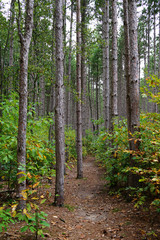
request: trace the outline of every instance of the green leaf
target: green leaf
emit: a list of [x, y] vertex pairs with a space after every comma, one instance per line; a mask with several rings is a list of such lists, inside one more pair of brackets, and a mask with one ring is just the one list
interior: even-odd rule
[[47, 199], [43, 199], [40, 203], [41, 204], [43, 204], [46, 200]]
[[32, 226], [30, 226], [29, 229], [32, 233], [36, 232], [36, 228], [35, 228]]
[[45, 221], [41, 221], [40, 224], [47, 227], [50, 227], [50, 224], [49, 223]]
[[23, 227], [22, 226], [21, 231], [22, 233], [26, 231], [27, 231], [28, 227], [27, 225]]

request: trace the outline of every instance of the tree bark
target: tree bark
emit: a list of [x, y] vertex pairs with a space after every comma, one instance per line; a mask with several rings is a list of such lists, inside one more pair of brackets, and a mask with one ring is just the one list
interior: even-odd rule
[[63, 80], [64, 68], [63, 64], [64, 59], [63, 48], [63, 4], [62, 0], [56, 0], [56, 54], [56, 84], [55, 88], [56, 92], [55, 113], [55, 129], [56, 151], [56, 174], [55, 195], [55, 202], [54, 202], [56, 206], [63, 206], [64, 202], [64, 171], [65, 153], [65, 149], [64, 122], [64, 85]]
[[108, 129], [109, 129], [110, 123], [109, 125], [110, 119], [110, 112], [109, 108], [110, 102], [110, 87], [109, 70], [109, 0], [105, 0], [104, 12], [103, 21], [103, 27], [104, 37], [103, 35], [104, 40], [103, 57], [103, 67], [104, 85], [104, 110], [105, 128]]
[[70, 33], [69, 48], [69, 57], [68, 62], [69, 60], [68, 67], [68, 82], [69, 88], [67, 92], [67, 103], [66, 118], [66, 124], [68, 127], [71, 121], [70, 114], [71, 116], [71, 94], [70, 90], [71, 84], [71, 68], [72, 52], [72, 36], [73, 20], [73, 0], [71, 2], [71, 13], [70, 28]]
[[77, 0], [77, 16], [76, 14], [77, 20], [76, 18], [77, 22], [77, 49], [76, 58], [77, 64], [76, 68], [77, 80], [77, 107], [76, 105], [77, 113], [77, 147], [77, 178], [83, 178], [83, 168], [82, 149], [82, 110], [81, 91], [81, 52], [81, 34], [80, 25], [81, 21], [80, 12], [80, 0]]
[[[131, 104], [130, 95], [130, 46], [129, 31], [129, 27], [128, 10], [128, 0], [123, 0], [124, 18], [124, 28], [125, 46], [125, 69], [126, 87], [126, 95], [127, 111], [127, 115], [128, 133], [132, 132], [131, 131], [131, 113], [130, 108]], [[130, 138], [131, 138], [130, 134], [129, 137]]]
[[[13, 67], [13, 46], [14, 40], [13, 42], [14, 38], [13, 39], [14, 32], [14, 26], [13, 28], [15, 14], [14, 10], [15, 6], [14, 8], [15, 2], [17, 0], [13, 0], [11, 1], [10, 12], [10, 39], [9, 54], [9, 66], [12, 67]], [[10, 93], [13, 89], [13, 75], [11, 76], [10, 74], [9, 80], [9, 84], [8, 89]]]
[[[139, 99], [139, 81], [138, 62], [138, 49], [137, 30], [137, 16], [136, 1], [134, 0], [128, 0], [129, 14], [129, 27], [130, 47], [130, 80], [129, 84], [130, 92], [129, 90], [130, 98], [130, 110], [129, 108], [130, 116], [130, 128], [131, 134], [133, 135], [135, 131], [139, 131], [140, 120]], [[132, 136], [132, 140], [128, 141], [130, 142], [130, 149], [133, 150], [138, 150], [139, 148], [139, 142], [134, 140], [133, 136]]]
[[111, 127], [113, 131], [113, 122], [114, 118], [118, 116], [118, 106], [117, 102], [118, 94], [118, 81], [117, 64], [117, 0], [113, 0], [112, 3], [112, 127]]
[[20, 66], [19, 87], [19, 111], [18, 132], [17, 152], [18, 168], [18, 176], [17, 174], [18, 182], [18, 186], [17, 184], [18, 190], [19, 204], [17, 208], [21, 210], [24, 209], [26, 205], [26, 201], [23, 197], [22, 192], [26, 191], [26, 179], [21, 182], [20, 179], [25, 176], [26, 170], [26, 139], [27, 117], [27, 108], [28, 86], [28, 61], [29, 49], [32, 35], [33, 23], [33, 10], [34, 0], [27, 0], [26, 3], [26, 10], [25, 27], [25, 31], [23, 35], [20, 28], [20, 20], [19, 18], [18, 25], [18, 29], [21, 47], [20, 48]]
[[82, 136], [85, 137], [85, 133], [87, 124], [87, 117], [86, 113], [87, 109], [86, 110], [87, 104], [86, 96], [87, 92], [87, 88], [86, 71], [86, 27], [87, 29], [86, 22], [86, 16], [87, 0], [81, 0], [81, 4], [82, 20], [81, 26], [82, 30], [82, 42], [81, 46], [82, 50], [81, 69], [81, 73], [82, 89]]

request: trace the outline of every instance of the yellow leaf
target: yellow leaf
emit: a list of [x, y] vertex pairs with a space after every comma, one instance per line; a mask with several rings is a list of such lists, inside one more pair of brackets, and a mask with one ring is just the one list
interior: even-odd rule
[[27, 158], [29, 158], [29, 154], [27, 154]]
[[43, 157], [46, 159], [46, 158], [45, 154]]
[[11, 206], [12, 210], [12, 212], [15, 212], [16, 208], [18, 204], [15, 204]]
[[18, 172], [17, 175], [23, 174], [21, 175], [26, 175], [25, 172]]
[[43, 199], [44, 199], [44, 195], [41, 195], [40, 198]]
[[26, 216], [27, 210], [25, 209], [23, 209], [23, 214], [25, 214]]
[[28, 218], [32, 218], [27, 212], [26, 215]]
[[27, 176], [30, 180], [32, 177], [30, 173], [28, 171]]
[[12, 217], [15, 217], [17, 213], [15, 210], [12, 214]]
[[22, 197], [23, 195], [24, 200], [27, 200], [27, 193], [23, 191], [21, 193]]
[[32, 200], [38, 200], [40, 198], [33, 197]]
[[104, 140], [102, 141], [106, 140], [107, 136], [104, 136], [102, 140]]
[[34, 184], [33, 187], [34, 188], [36, 188], [39, 184], [41, 182], [38, 182]]

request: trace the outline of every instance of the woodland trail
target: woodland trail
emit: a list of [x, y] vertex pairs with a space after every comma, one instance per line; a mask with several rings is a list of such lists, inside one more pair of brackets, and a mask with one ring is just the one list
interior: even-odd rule
[[94, 157], [87, 157], [84, 162], [84, 179], [76, 179], [76, 165], [72, 170], [68, 170], [65, 179], [65, 208], [58, 208], [54, 207], [52, 214], [50, 209], [48, 210], [49, 220], [51, 224], [50, 233], [50, 240], [58, 240], [63, 239], [74, 240], [78, 240], [82, 239], [87, 240], [101, 240], [105, 239], [109, 240], [112, 239], [116, 240], [123, 239], [127, 240], [156, 239], [160, 239], [156, 236], [147, 237], [145, 233], [151, 231], [150, 224], [146, 213], [141, 213], [140, 211], [134, 210], [133, 203], [127, 203], [122, 199], [108, 195], [106, 188], [106, 182], [104, 178], [104, 170], [96, 165]]
[[[67, 174], [65, 177], [65, 206], [60, 208], [52, 205], [54, 194], [54, 182], [49, 186], [48, 190], [42, 188], [40, 194], [47, 195], [47, 191], [51, 192], [52, 196], [42, 205], [41, 209], [48, 214], [47, 220], [50, 224], [50, 228], [46, 230], [45, 239], [52, 240], [112, 240], [110, 239], [118, 240], [122, 239], [127, 240], [147, 240], [160, 239], [160, 229], [158, 222], [151, 225], [149, 216], [147, 212], [139, 211], [133, 208], [134, 203], [127, 203], [121, 198], [114, 196], [110, 196], [107, 191], [106, 182], [104, 178], [104, 170], [97, 165], [93, 157], [87, 157], [84, 162], [84, 179], [76, 179], [76, 165], [71, 166], [71, 170], [67, 168]], [[19, 226], [12, 226], [5, 237], [0, 237], [0, 239], [15, 240], [32, 240], [36, 238], [27, 233], [20, 234], [19, 230]], [[157, 234], [153, 236], [155, 234], [148, 235], [152, 232]]]

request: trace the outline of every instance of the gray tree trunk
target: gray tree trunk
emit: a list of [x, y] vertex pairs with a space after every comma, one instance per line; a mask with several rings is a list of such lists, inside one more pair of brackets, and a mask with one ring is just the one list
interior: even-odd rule
[[[131, 113], [130, 108], [131, 104], [130, 95], [130, 46], [129, 31], [129, 27], [128, 10], [128, 0], [123, 0], [124, 18], [124, 28], [125, 46], [125, 70], [126, 88], [126, 96], [127, 112], [127, 116], [128, 132], [130, 133], [131, 131]], [[129, 136], [130, 139], [130, 134]]]
[[26, 8], [25, 27], [25, 31], [23, 35], [20, 28], [20, 18], [18, 21], [18, 30], [20, 41], [21, 46], [20, 49], [20, 66], [19, 87], [19, 111], [18, 132], [17, 152], [18, 168], [18, 173], [17, 177], [18, 183], [17, 185], [18, 189], [19, 204], [18, 208], [21, 210], [25, 208], [26, 202], [22, 195], [22, 192], [25, 191], [26, 187], [26, 180], [23, 181], [19, 183], [21, 177], [25, 176], [26, 170], [26, 139], [27, 117], [27, 108], [28, 86], [28, 61], [29, 49], [32, 35], [33, 23], [33, 12], [34, 0], [27, 0], [26, 3]]
[[[147, 18], [148, 29], [146, 30], [148, 30], [147, 34], [148, 40], [148, 64], [147, 68], [148, 72], [148, 77], [150, 77], [150, 31], [151, 33], [150, 26], [150, 14], [151, 16], [150, 11], [150, 5], [149, 0], [148, 1], [148, 20]], [[152, 105], [149, 101], [148, 99], [147, 104], [147, 108], [148, 112], [151, 112], [151, 105]]]
[[117, 58], [117, 0], [113, 0], [112, 3], [112, 130], [113, 128], [113, 119], [118, 116], [118, 105], [117, 101], [118, 97], [118, 81]]
[[55, 89], [56, 93], [55, 106], [55, 129], [56, 151], [56, 174], [55, 195], [55, 202], [54, 202], [56, 206], [63, 206], [64, 202], [64, 173], [65, 151], [65, 146], [64, 125], [64, 87], [63, 80], [64, 68], [63, 63], [64, 59], [63, 48], [63, 5], [62, 0], [56, 0], [56, 35], [55, 33], [56, 39], [56, 84]]
[[80, 25], [81, 21], [80, 12], [80, 0], [77, 0], [77, 16], [76, 14], [77, 20], [76, 18], [77, 24], [77, 51], [76, 56], [77, 64], [76, 68], [77, 80], [77, 104], [76, 108], [77, 116], [77, 145], [76, 143], [77, 151], [77, 178], [83, 178], [83, 168], [82, 149], [82, 110], [81, 91], [81, 52], [81, 36]]
[[110, 106], [110, 87], [109, 70], [109, 0], [105, 0], [104, 12], [103, 19], [103, 29], [104, 37], [103, 35], [104, 40], [103, 57], [103, 67], [104, 85], [104, 113], [105, 125], [106, 129], [109, 129], [110, 115], [109, 104]]
[[87, 100], [86, 96], [87, 92], [87, 87], [86, 70], [86, 27], [87, 29], [86, 22], [86, 15], [87, 1], [85, 0], [81, 0], [81, 4], [82, 20], [81, 26], [82, 30], [82, 45], [81, 43], [82, 48], [82, 52], [81, 67], [81, 72], [82, 90], [82, 134], [83, 138], [85, 136], [85, 132], [87, 128], [86, 129], [87, 123]]
[[45, 114], [45, 99], [46, 101], [45, 96], [45, 83], [44, 76], [41, 76], [39, 80], [39, 101], [38, 101], [40, 105], [39, 106], [39, 116], [43, 117]]
[[73, 20], [73, 3], [71, 0], [71, 13], [70, 28], [70, 33], [69, 48], [69, 57], [68, 62], [69, 60], [68, 67], [68, 82], [69, 88], [67, 92], [68, 96], [67, 97], [67, 103], [66, 118], [66, 124], [68, 127], [71, 121], [71, 94], [70, 90], [71, 84], [71, 68], [72, 52], [72, 36]]
[[[137, 15], [136, 0], [128, 0], [129, 14], [128, 13], [129, 19], [129, 36], [130, 42], [129, 40], [130, 46], [130, 79], [129, 84], [130, 106], [129, 110], [130, 116], [130, 130], [131, 134], [134, 134], [134, 132], [139, 130], [140, 121], [139, 98], [140, 100], [139, 93], [139, 82], [138, 63], [138, 49], [137, 30]], [[139, 148], [139, 142], [137, 141], [133, 141], [135, 140], [132, 135], [132, 140], [129, 141], [131, 150], [138, 150]]]
[[[13, 39], [14, 32], [14, 25], [13, 27], [15, 15], [14, 9], [15, 7], [14, 8], [15, 2], [17, 0], [13, 0], [11, 1], [10, 12], [10, 39], [9, 54], [9, 66], [12, 67], [13, 67], [13, 46], [14, 40], [13, 42], [14, 38]], [[9, 84], [8, 89], [10, 93], [13, 89], [13, 75], [14, 74], [10, 75], [9, 80]]]

